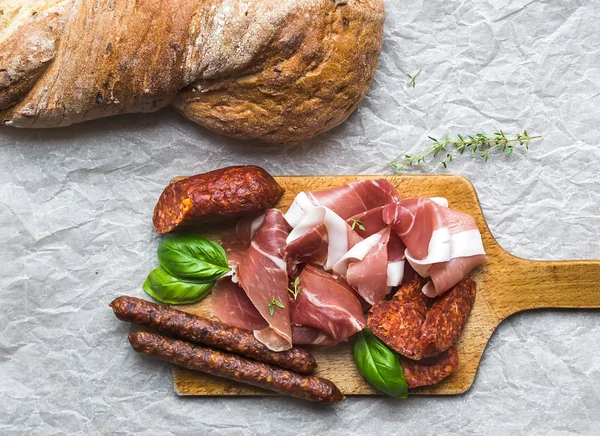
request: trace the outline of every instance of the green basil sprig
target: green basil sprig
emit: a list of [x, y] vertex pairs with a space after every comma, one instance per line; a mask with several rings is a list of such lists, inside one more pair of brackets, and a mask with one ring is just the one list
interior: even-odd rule
[[231, 270], [227, 261], [226, 253], [220, 245], [201, 236], [187, 235], [163, 240], [157, 249], [157, 253], [160, 264], [169, 274], [182, 279], [189, 279], [203, 283], [215, 281]]
[[172, 276], [161, 266], [151, 272], [142, 287], [146, 293], [155, 299], [163, 303], [170, 304], [190, 304], [199, 301], [207, 296], [214, 287], [216, 282], [200, 283], [184, 281]]
[[408, 390], [404, 375], [403, 369], [395, 352], [391, 350], [380, 340], [374, 335], [370, 329], [366, 328], [354, 336], [353, 350], [354, 359], [360, 372], [366, 380], [378, 390], [392, 397], [399, 398], [406, 398], [408, 395]]
[[160, 266], [151, 272], [142, 287], [145, 292], [158, 301], [169, 304], [190, 304], [201, 300], [207, 296], [215, 285], [217, 280], [230, 271], [225, 252], [220, 245], [201, 236], [187, 235], [166, 239], [161, 242], [157, 250]]

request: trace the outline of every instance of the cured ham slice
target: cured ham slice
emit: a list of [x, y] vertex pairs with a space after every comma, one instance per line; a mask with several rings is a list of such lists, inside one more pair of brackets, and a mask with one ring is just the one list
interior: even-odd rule
[[349, 264], [346, 273], [346, 278], [349, 284], [355, 288], [365, 301], [372, 305], [385, 298], [389, 290], [388, 283], [388, 250], [387, 246], [390, 238], [390, 227], [387, 227], [379, 233], [370, 237], [365, 241], [378, 235], [377, 242], [362, 259]]
[[384, 179], [364, 180], [325, 190], [299, 193], [285, 216], [289, 224], [294, 228], [298, 225], [314, 207], [324, 206], [345, 220], [374, 208], [382, 206], [399, 200], [399, 196], [393, 185]]
[[295, 332], [297, 343], [326, 344], [330, 345], [338, 343], [364, 328], [365, 324], [362, 307], [359, 301], [354, 295], [349, 285], [342, 280], [310, 265], [306, 265], [299, 277], [299, 282], [302, 289], [295, 300], [290, 298], [291, 308], [291, 320], [294, 325], [313, 328], [324, 335], [320, 335], [313, 330], [300, 329]]
[[286, 242], [285, 255], [286, 260], [293, 263], [303, 262], [308, 263], [313, 263], [324, 266], [326, 270], [330, 270], [337, 261], [353, 246], [362, 239], [351, 227], [347, 222], [326, 207], [319, 206], [312, 209], [305, 217], [292, 231], [289, 235]]
[[313, 204], [327, 207], [344, 219], [347, 219], [355, 215], [392, 202], [399, 201], [399, 196], [393, 185], [383, 178], [376, 180], [367, 180], [351, 183], [338, 187], [320, 191], [307, 192], [307, 196]]
[[445, 207], [443, 199], [416, 198], [403, 200], [398, 203], [386, 205], [382, 213], [383, 221], [390, 224], [406, 246], [405, 255], [410, 264], [419, 275], [432, 278], [432, 282], [426, 285], [423, 290], [427, 295], [432, 297], [442, 294], [461, 280], [476, 266], [486, 260], [485, 252], [479, 231], [474, 218], [467, 214]]
[[292, 325], [292, 339], [294, 345], [325, 345], [330, 346], [339, 343], [335, 338], [333, 338], [322, 331], [316, 328], [305, 326], [300, 326]]
[[301, 263], [311, 263], [323, 266], [326, 263], [328, 254], [328, 235], [327, 230], [324, 224], [320, 224], [301, 236], [288, 243], [284, 250], [284, 258], [290, 263], [295, 265]]
[[387, 286], [392, 287], [399, 286], [402, 282], [405, 270], [405, 253], [406, 248], [399, 237], [395, 232], [391, 232], [387, 246], [388, 256], [387, 262]]
[[[270, 327], [254, 331], [255, 337], [273, 351], [281, 351], [291, 348], [292, 344], [291, 330], [288, 299], [288, 281], [287, 266], [280, 254], [286, 245], [285, 241], [289, 233], [289, 227], [280, 211], [276, 209], [269, 209], [266, 214], [264, 221], [258, 230], [246, 252], [239, 266], [237, 275], [241, 286], [252, 303]], [[273, 315], [270, 314], [270, 305], [271, 301], [280, 301], [284, 307], [274, 307]]]
[[[421, 197], [412, 199], [403, 200], [398, 203], [386, 205], [382, 214], [384, 222], [392, 226], [407, 248], [407, 258], [420, 259], [424, 265], [450, 260], [450, 233], [438, 204], [427, 198]], [[415, 268], [420, 274], [419, 269]]]
[[261, 215], [252, 217], [247, 217], [240, 219], [237, 223], [236, 228], [237, 240], [243, 242], [250, 243], [252, 239], [264, 221], [266, 213]]
[[487, 256], [483, 254], [473, 256], [454, 258], [447, 262], [432, 265], [429, 271], [430, 276], [432, 281], [427, 283], [423, 288], [423, 292], [429, 297], [435, 297], [452, 288], [467, 276], [472, 269], [481, 264], [486, 262]]
[[470, 271], [487, 260], [480, 233], [474, 218], [465, 213], [459, 212], [446, 207], [440, 207], [451, 236], [451, 260], [432, 265], [428, 272], [432, 280], [424, 286], [423, 292], [431, 298], [441, 294], [454, 286], [467, 276]]
[[233, 326], [250, 330], [261, 330], [269, 326], [268, 324], [240, 286], [232, 282], [230, 278], [223, 278], [218, 281], [212, 292], [211, 303], [211, 316], [216, 317], [222, 322]]
[[380, 206], [358, 214], [351, 217], [348, 221], [351, 226], [354, 225], [354, 231], [363, 238], [366, 238], [384, 229], [388, 225], [383, 221], [382, 214], [384, 206]]

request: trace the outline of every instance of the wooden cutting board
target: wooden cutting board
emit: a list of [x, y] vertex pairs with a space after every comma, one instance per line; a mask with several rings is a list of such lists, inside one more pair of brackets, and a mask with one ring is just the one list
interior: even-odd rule
[[[518, 258], [504, 251], [495, 240], [486, 223], [474, 187], [466, 178], [448, 175], [426, 176], [396, 176], [384, 177], [394, 185], [402, 198], [419, 197], [447, 197], [451, 208], [470, 214], [475, 218], [482, 234], [484, 246], [489, 257], [489, 262], [473, 271], [472, 276], [479, 286], [474, 307], [458, 346], [460, 364], [452, 375], [435, 386], [410, 390], [414, 394], [458, 394], [466, 392], [473, 383], [482, 354], [491, 335], [502, 320], [517, 312], [538, 308], [600, 308], [600, 261], [534, 261]], [[332, 380], [345, 395], [381, 395], [364, 380], [355, 367], [349, 342], [333, 347], [310, 347], [318, 363], [317, 375]], [[175, 391], [180, 395], [273, 395], [268, 391], [173, 366], [173, 380]], [[285, 189], [285, 193], [277, 206], [285, 212], [298, 192], [325, 189], [364, 179], [383, 178], [380, 176], [299, 176], [295, 177], [275, 177]], [[195, 305], [183, 306], [182, 310], [210, 317], [210, 297]], [[214, 237], [219, 235], [205, 234]]]

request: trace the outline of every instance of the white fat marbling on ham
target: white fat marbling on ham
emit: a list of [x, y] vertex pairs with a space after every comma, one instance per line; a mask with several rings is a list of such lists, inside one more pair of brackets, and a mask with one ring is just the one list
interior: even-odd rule
[[236, 225], [236, 232], [238, 240], [242, 242], [250, 243], [250, 242], [264, 221], [266, 213], [258, 216], [246, 217], [239, 220]]
[[430, 200], [441, 206], [448, 207], [449, 207], [449, 204], [448, 199], [447, 199], [443, 197], [431, 197]]
[[367, 211], [399, 200], [398, 194], [393, 186], [386, 179], [366, 180], [351, 183], [337, 187], [319, 191], [302, 192], [297, 195], [285, 216], [289, 224], [294, 228], [303, 220], [313, 207], [324, 206], [331, 210], [345, 220], [353, 216]]
[[[399, 197], [394, 187], [385, 179], [364, 180], [325, 190], [299, 193], [284, 216], [293, 229], [288, 238], [285, 258], [289, 263], [310, 262], [324, 266], [329, 271], [358, 241], [381, 230], [385, 225], [381, 220], [380, 211], [376, 210], [391, 202], [399, 201]], [[355, 232], [352, 228], [353, 222], [351, 218], [368, 221], [364, 232], [355, 224]], [[327, 253], [323, 253], [326, 247]]]
[[333, 265], [332, 269], [335, 274], [345, 276], [349, 263], [352, 262], [362, 261], [367, 255], [379, 242], [382, 237], [384, 231], [372, 235], [356, 244], [349, 250]]
[[405, 252], [406, 248], [399, 237], [395, 232], [390, 232], [390, 237], [387, 245], [388, 253], [388, 257], [387, 274], [388, 272], [387, 285], [391, 287], [399, 286], [402, 282], [404, 276], [405, 264]]
[[441, 206], [427, 198], [421, 197], [419, 198], [403, 200], [386, 206], [382, 214], [384, 222], [392, 226], [393, 230], [399, 235], [407, 249], [407, 258], [419, 259], [430, 263], [446, 261], [450, 260], [450, 235], [448, 227], [440, 210]]
[[302, 289], [295, 300], [290, 297], [291, 313], [291, 319], [294, 326], [308, 327], [312, 329], [298, 329], [294, 333], [295, 344], [325, 344], [332, 345], [342, 341], [365, 327], [363, 312], [360, 302], [354, 295], [352, 290], [344, 280], [336, 278], [328, 273], [310, 265], [306, 265], [299, 276], [299, 282]]
[[286, 260], [295, 263], [301, 261], [315, 263], [322, 265], [329, 271], [337, 261], [355, 244], [362, 239], [359, 235], [352, 231], [351, 226], [338, 215], [326, 207], [319, 206], [313, 208], [297, 226], [290, 233], [286, 240], [287, 244], [285, 251]]
[[404, 259], [399, 261], [389, 262], [387, 264], [387, 286], [392, 287], [399, 286], [402, 280], [404, 273], [405, 263]]
[[425, 286], [424, 291], [429, 296], [440, 295], [462, 280], [474, 267], [486, 260], [485, 252], [479, 230], [475, 221], [470, 215], [453, 210], [427, 198], [419, 198], [406, 200], [384, 207], [383, 220], [392, 226], [407, 247], [405, 252], [406, 258], [415, 271], [423, 277], [431, 277], [431, 283]]
[[294, 228], [300, 224], [300, 223], [306, 216], [316, 205], [312, 203], [305, 192], [300, 192], [295, 198], [292, 204], [284, 216], [289, 225]]
[[[266, 214], [264, 221], [249, 246], [238, 268], [238, 279], [247, 296], [269, 326], [261, 330], [254, 330], [255, 337], [273, 351], [281, 351], [291, 348], [292, 344], [289, 304], [285, 304], [288, 297], [288, 277], [286, 264], [280, 254], [285, 246], [285, 241], [289, 233], [289, 227], [280, 211], [276, 209], [270, 209]], [[272, 316], [269, 312], [269, 303], [274, 299], [279, 300], [285, 307], [276, 307]]]

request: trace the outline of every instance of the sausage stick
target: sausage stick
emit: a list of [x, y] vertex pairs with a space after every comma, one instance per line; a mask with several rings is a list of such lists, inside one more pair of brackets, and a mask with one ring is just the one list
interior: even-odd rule
[[232, 166], [185, 178], [179, 178], [168, 185], [161, 195], [154, 209], [153, 222], [155, 228], [158, 233], [169, 233], [179, 226], [188, 223], [220, 222], [226, 220], [252, 215], [263, 212], [274, 205], [283, 194], [283, 189], [268, 172], [258, 166]]
[[318, 366], [311, 353], [301, 348], [294, 348], [281, 352], [273, 352], [256, 339], [250, 331], [234, 327], [220, 322], [184, 312], [168, 307], [133, 297], [122, 296], [114, 300], [110, 305], [113, 309], [116, 316], [121, 320], [153, 328], [199, 344], [205, 345], [246, 356], [256, 360], [272, 364], [301, 373], [309, 373]]
[[333, 382], [319, 377], [298, 374], [294, 372], [232, 354], [194, 345], [187, 342], [147, 332], [138, 332], [127, 336], [135, 351], [143, 354], [147, 354], [189, 369], [201, 371], [215, 376], [227, 378], [295, 397], [317, 402], [337, 403], [345, 398]]

